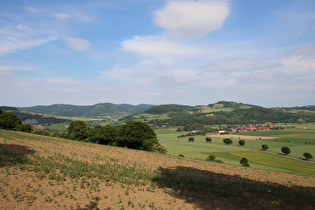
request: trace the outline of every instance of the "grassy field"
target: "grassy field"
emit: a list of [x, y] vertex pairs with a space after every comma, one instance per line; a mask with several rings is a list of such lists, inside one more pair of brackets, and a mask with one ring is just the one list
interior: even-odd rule
[[[258, 209], [302, 209], [315, 208], [315, 176], [301, 176], [230, 165], [160, 154], [68, 140], [10, 131], [0, 129], [0, 201], [2, 209]], [[237, 157], [241, 154], [250, 157], [254, 153], [240, 147], [235, 147], [234, 151], [228, 153], [223, 148], [223, 154]], [[192, 145], [204, 145], [201, 143], [186, 144], [188, 148]], [[218, 145], [216, 151], [220, 149], [222, 145]], [[259, 158], [255, 161], [259, 163]]]
[[[239, 165], [239, 162], [242, 157], [246, 157], [249, 161], [250, 166], [255, 168], [280, 172], [303, 175], [304, 174], [315, 174], [315, 165], [310, 163], [289, 159], [282, 157], [281, 147], [286, 146], [291, 149], [290, 157], [294, 157], [300, 159], [304, 159], [303, 153], [308, 152], [315, 156], [315, 128], [312, 124], [307, 126], [308, 129], [291, 129], [236, 133], [232, 135], [225, 135], [212, 137], [212, 142], [208, 144], [205, 140], [206, 136], [194, 136], [195, 140], [194, 142], [188, 142], [188, 137], [177, 137], [187, 132], [178, 132], [174, 129], [157, 129], [156, 132], [159, 140], [168, 150], [168, 154], [176, 156], [183, 155], [186, 157], [205, 161], [209, 154], [214, 155], [225, 163], [236, 165]], [[269, 147], [269, 151], [275, 154], [281, 154], [280, 156], [264, 153], [260, 151], [262, 144], [267, 144]], [[234, 144], [230, 145], [223, 144], [223, 138], [232, 138]], [[238, 141], [242, 139], [245, 140], [245, 146], [239, 146]], [[314, 162], [313, 158], [308, 162]], [[259, 162], [256, 158], [261, 159]]]

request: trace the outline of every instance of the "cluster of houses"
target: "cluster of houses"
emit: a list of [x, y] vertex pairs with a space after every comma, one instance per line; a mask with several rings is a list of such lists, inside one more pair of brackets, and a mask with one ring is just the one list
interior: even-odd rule
[[[227, 134], [231, 132], [241, 132], [256, 131], [260, 131], [274, 129], [280, 129], [280, 127], [276, 126], [261, 126], [251, 125], [249, 126], [241, 126], [233, 128], [231, 128], [228, 130], [220, 130], [212, 134], [218, 135], [223, 134]], [[300, 127], [296, 126], [298, 127], [284, 127], [287, 128], [293, 128], [302, 129], [306, 129], [306, 127]], [[282, 126], [281, 129], [283, 128]]]

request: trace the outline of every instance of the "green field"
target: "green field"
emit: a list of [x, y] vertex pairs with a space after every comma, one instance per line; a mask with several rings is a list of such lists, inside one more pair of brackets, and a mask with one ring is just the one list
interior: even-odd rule
[[[206, 136], [194, 136], [194, 142], [188, 142], [188, 137], [177, 137], [188, 132], [176, 132], [176, 129], [156, 129], [155, 131], [161, 144], [167, 147], [168, 154], [176, 156], [182, 155], [186, 158], [190, 158], [204, 160], [211, 154], [216, 156], [216, 158], [228, 164], [239, 165], [239, 162], [242, 157], [246, 157], [249, 161], [250, 167], [280, 172], [303, 175], [310, 174], [315, 174], [315, 164], [297, 160], [289, 159], [283, 156], [281, 149], [284, 145], [291, 149], [289, 156], [299, 159], [304, 159], [303, 153], [308, 152], [312, 154], [315, 158], [315, 125], [306, 125], [307, 129], [294, 129], [294, 128], [279, 130], [263, 131], [239, 133], [233, 133], [237, 135], [244, 135], [245, 142], [245, 146], [239, 146], [238, 141], [243, 138], [232, 139], [234, 144], [230, 145], [225, 145], [222, 140], [229, 137], [228, 135], [213, 137], [211, 143], [207, 143], [205, 140]], [[273, 152], [275, 154], [270, 154], [260, 151], [262, 144], [267, 144], [269, 147], [269, 152]], [[256, 141], [255, 139], [245, 139], [249, 136], [257, 136]], [[265, 139], [262, 137], [278, 137], [275, 139]], [[313, 158], [309, 162], [315, 162]]]

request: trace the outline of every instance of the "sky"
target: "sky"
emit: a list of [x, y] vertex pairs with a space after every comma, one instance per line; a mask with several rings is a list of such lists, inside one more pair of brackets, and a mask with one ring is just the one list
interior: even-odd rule
[[206, 105], [220, 101], [231, 101], [269, 107], [315, 105], [315, 0], [139, 0], [0, 0], [0, 105], [21, 107], [57, 104], [90, 105], [108, 102], [118, 104], [124, 103], [136, 105], [144, 103], [157, 105], [164, 104]]

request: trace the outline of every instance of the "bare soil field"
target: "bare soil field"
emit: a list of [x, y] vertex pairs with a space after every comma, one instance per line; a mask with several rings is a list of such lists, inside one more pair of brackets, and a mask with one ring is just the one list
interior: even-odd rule
[[147, 152], [87, 143], [9, 131], [0, 130], [0, 197], [1, 209], [251, 209], [255, 208], [266, 209], [280, 209], [284, 208], [293, 209], [315, 209], [315, 176], [299, 176], [211, 162], [195, 160]]

